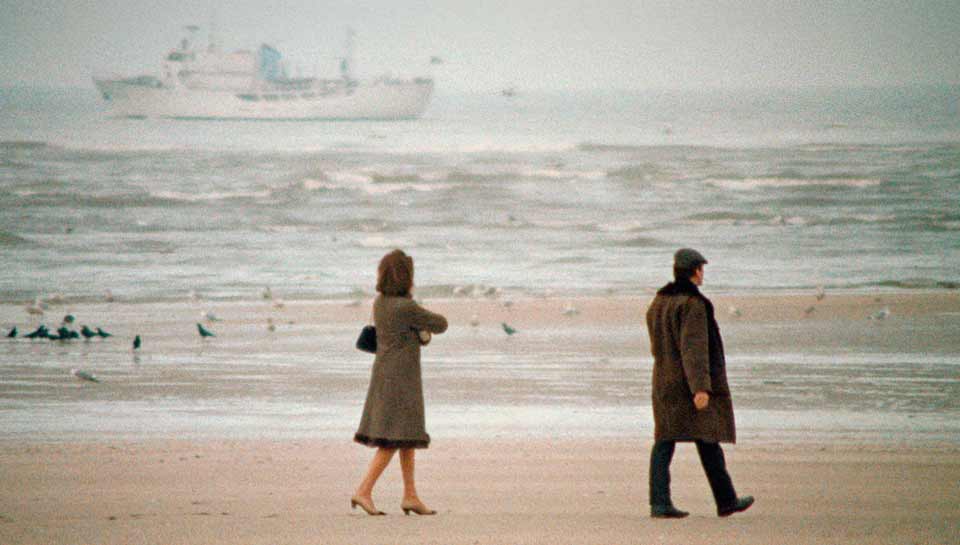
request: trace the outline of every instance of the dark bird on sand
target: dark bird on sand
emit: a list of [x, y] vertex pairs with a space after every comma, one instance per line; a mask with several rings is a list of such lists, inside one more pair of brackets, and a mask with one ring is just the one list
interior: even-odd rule
[[67, 324], [71, 324], [75, 321], [75, 317], [71, 314], [67, 314], [63, 319], [63, 323]]
[[136, 335], [134, 340], [133, 343], [133, 349], [136, 350], [140, 348], [142, 343], [140, 335]]
[[71, 372], [74, 376], [81, 380], [86, 381], [97, 383], [100, 383], [100, 380], [94, 375], [88, 372], [82, 370], [76, 369], [72, 369]]
[[61, 326], [57, 331], [59, 340], [68, 340], [78, 338], [80, 337], [79, 333], [71, 330], [64, 326]]
[[36, 330], [24, 336], [24, 337], [32, 339], [41, 338], [49, 338], [49, 332], [45, 325], [41, 324]]
[[7, 338], [16, 338], [18, 331], [16, 326], [14, 326], [7, 335]]
[[502, 322], [501, 324], [504, 331], [508, 336], [511, 336], [518, 332], [517, 331], [517, 330], [506, 323]]
[[216, 335], [203, 327], [201, 323], [197, 323], [198, 333], [199, 332], [200, 336], [205, 338], [208, 337], [213, 337]]
[[96, 330], [97, 335], [103, 338], [107, 338], [113, 335], [105, 331], [98, 327]]
[[97, 333], [91, 330], [88, 326], [84, 325], [83, 325], [80, 332], [82, 336], [86, 339], [89, 339], [97, 336]]

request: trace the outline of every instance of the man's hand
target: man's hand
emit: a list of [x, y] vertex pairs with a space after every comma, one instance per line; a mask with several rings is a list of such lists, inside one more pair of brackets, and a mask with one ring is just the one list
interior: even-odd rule
[[705, 391], [698, 391], [694, 396], [693, 401], [696, 409], [700, 411], [704, 410], [707, 408], [709, 401], [709, 394]]

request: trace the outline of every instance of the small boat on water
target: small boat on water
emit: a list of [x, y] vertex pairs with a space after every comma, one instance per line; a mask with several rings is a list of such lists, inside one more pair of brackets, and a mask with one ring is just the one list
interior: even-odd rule
[[282, 64], [280, 52], [265, 43], [255, 52], [247, 50], [223, 51], [212, 39], [206, 49], [194, 48], [197, 26], [189, 26], [188, 35], [163, 60], [159, 76], [149, 75], [115, 78], [94, 78], [95, 85], [115, 116], [138, 118], [296, 120], [392, 120], [413, 119], [422, 115], [430, 99], [434, 84], [432, 79], [423, 77], [404, 79], [381, 77], [370, 80], [357, 80], [352, 75], [353, 31], [348, 32], [346, 54], [340, 61], [340, 78], [289, 78]]

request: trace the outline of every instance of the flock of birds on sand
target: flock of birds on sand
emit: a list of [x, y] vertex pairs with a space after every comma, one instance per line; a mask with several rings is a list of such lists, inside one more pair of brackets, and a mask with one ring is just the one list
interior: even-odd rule
[[[873, 321], [881, 321], [890, 317], [891, 313], [889, 307], [885, 307], [868, 315], [867, 319]], [[817, 304], [826, 298], [826, 289], [822, 286], [817, 286], [814, 296]], [[740, 318], [744, 316], [744, 311], [735, 306], [728, 306], [728, 314], [734, 318]], [[805, 307], [803, 311], [805, 317], [812, 316], [817, 309], [816, 304]], [[879, 297], [874, 300], [880, 302]]]
[[[42, 324], [29, 333], [21, 335], [17, 327], [13, 326], [6, 335], [9, 340], [19, 337], [33, 340], [38, 339], [66, 342], [82, 338], [87, 341], [112, 337], [112, 334], [99, 327], [92, 328], [83, 324], [78, 331], [71, 328], [76, 321], [76, 317], [68, 313], [62, 320], [60, 325], [55, 331]], [[480, 286], [471, 288], [459, 287], [454, 288], [453, 296], [481, 296], [491, 298], [500, 298], [503, 294], [500, 288]], [[35, 316], [43, 316], [51, 304], [65, 304], [66, 302], [61, 295], [55, 295], [45, 300], [39, 296], [25, 308], [28, 314]], [[80, 380], [98, 383], [101, 380], [91, 373], [78, 369], [71, 369], [71, 374]], [[282, 300], [275, 299], [269, 287], [265, 287], [260, 297], [273, 302], [274, 309], [282, 309], [285, 305]], [[887, 306], [867, 316], [869, 320], [883, 321], [892, 314]], [[569, 301], [559, 310], [563, 316], [570, 317], [578, 315], [581, 311]], [[200, 337], [204, 339], [217, 336], [214, 332], [198, 322], [195, 326]], [[500, 323], [501, 329], [508, 338], [518, 334], [518, 329], [504, 321]], [[221, 321], [212, 311], [201, 311], [201, 318], [208, 322]], [[734, 306], [729, 306], [728, 313], [731, 317], [738, 318], [744, 316], [744, 311]], [[132, 350], [136, 352], [142, 347], [143, 338], [137, 333], [132, 342]], [[815, 298], [817, 303], [824, 301], [827, 291], [821, 286], [816, 289]], [[473, 329], [480, 325], [479, 314], [473, 313], [469, 320], [469, 324]], [[510, 298], [501, 299], [500, 304], [509, 311], [513, 306], [513, 302]], [[817, 310], [815, 304], [804, 308], [804, 316], [810, 316]], [[276, 332], [276, 326], [272, 318], [267, 318], [267, 331]], [[360, 299], [354, 299], [346, 305], [350, 307], [360, 307], [364, 302]], [[200, 297], [195, 291], [191, 291], [188, 296], [192, 301], [200, 301]], [[108, 302], [114, 302], [113, 294], [107, 291], [104, 300]]]
[[[56, 331], [50, 329], [43, 323], [39, 324], [37, 328], [29, 333], [21, 335], [17, 326], [13, 326], [5, 335], [7, 339], [23, 338], [33, 340], [42, 339], [66, 342], [82, 338], [86, 341], [109, 338], [114, 336], [100, 327], [91, 328], [83, 324], [78, 331], [70, 328], [76, 323], [76, 316], [66, 313]], [[52, 304], [67, 304], [62, 295], [57, 294], [47, 298], [37, 296], [34, 301], [25, 307], [26, 312], [32, 316], [43, 316]], [[97, 383], [102, 382], [99, 378], [87, 371], [79, 369], [71, 369], [70, 373], [79, 380]], [[200, 338], [216, 337], [215, 333], [198, 322], [196, 326]], [[137, 333], [132, 340], [132, 349], [135, 353], [143, 346], [143, 338]], [[210, 322], [221, 321], [212, 311], [203, 311], [200, 317]], [[116, 301], [113, 295], [109, 290], [105, 292], [104, 301], [109, 302]], [[270, 289], [266, 288], [263, 293], [263, 299], [273, 299]], [[189, 298], [195, 301], [199, 301], [201, 297], [194, 291], [190, 291]], [[276, 331], [272, 319], [268, 319], [268, 331]], [[274, 308], [283, 308], [282, 300], [274, 304]]]

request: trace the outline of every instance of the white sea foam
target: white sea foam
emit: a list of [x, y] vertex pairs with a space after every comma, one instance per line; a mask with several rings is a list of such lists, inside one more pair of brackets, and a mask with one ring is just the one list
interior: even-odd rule
[[811, 178], [807, 179], [796, 178], [760, 177], [758, 178], [730, 179], [726, 178], [714, 178], [706, 180], [705, 184], [720, 188], [738, 191], [747, 191], [766, 188], [793, 187], [820, 186], [827, 186], [861, 188], [877, 186], [881, 184], [881, 180], [866, 178]]
[[357, 241], [357, 243], [360, 247], [374, 249], [379, 248], [383, 249], [394, 248], [407, 248], [416, 247], [416, 244], [403, 239], [393, 238], [389, 238], [382, 236], [369, 236]]
[[221, 200], [247, 198], [266, 198], [271, 196], [271, 190], [266, 190], [262, 191], [230, 192], [223, 192], [191, 193], [176, 191], [162, 191], [150, 192], [151, 196], [164, 199], [191, 202], [216, 201]]

